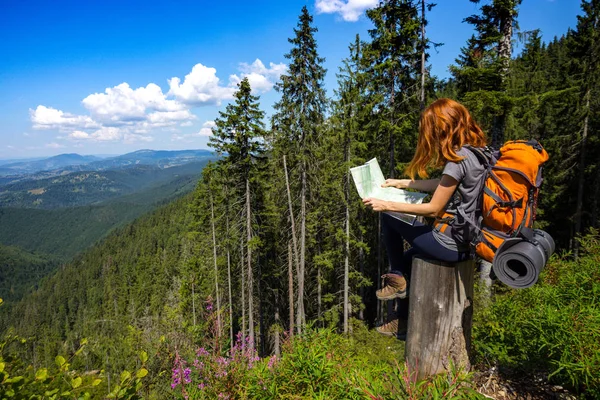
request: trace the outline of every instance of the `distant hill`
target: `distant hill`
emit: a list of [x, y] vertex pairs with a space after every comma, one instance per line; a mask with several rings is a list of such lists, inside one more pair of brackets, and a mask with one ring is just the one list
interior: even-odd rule
[[34, 179], [42, 179], [77, 171], [100, 171], [136, 165], [151, 165], [161, 168], [168, 168], [193, 162], [197, 162], [215, 157], [214, 153], [208, 150], [183, 150], [177, 151], [155, 150], [140, 150], [131, 153], [105, 158], [94, 156], [83, 156], [76, 154], [64, 154], [40, 160], [33, 160], [4, 164], [0, 164], [0, 177], [5, 178], [0, 181], [0, 185], [10, 182]]
[[114, 169], [65, 173], [47, 178], [22, 180], [5, 183], [0, 186], [0, 207], [21, 208], [52, 209], [97, 204], [104, 201], [141, 191], [154, 186], [165, 184], [182, 176], [193, 176], [198, 177], [202, 169], [208, 161], [208, 157], [204, 157], [203, 161], [184, 163], [167, 167], [147, 164], [135, 164]]
[[101, 160], [100, 158], [93, 156], [82, 156], [78, 154], [63, 154], [39, 160], [30, 160], [0, 165], [0, 175], [11, 175], [35, 173], [41, 171], [58, 169], [71, 166], [82, 165]]
[[24, 162], [28, 162], [42, 160], [48, 158], [46, 157], [32, 157], [32, 158], [12, 159], [0, 159], [0, 166], [17, 163]]

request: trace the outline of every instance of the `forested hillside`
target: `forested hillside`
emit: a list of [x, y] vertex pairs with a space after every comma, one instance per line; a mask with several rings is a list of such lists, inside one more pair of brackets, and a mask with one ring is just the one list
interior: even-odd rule
[[[54, 257], [41, 254], [36, 254], [25, 251], [17, 247], [0, 245], [0, 297], [9, 305], [18, 301], [26, 294], [36, 289], [40, 280], [55, 269], [58, 264], [58, 260]], [[6, 313], [7, 309], [2, 309], [0, 312]]]
[[[219, 357], [232, 354], [236, 336], [261, 356], [280, 353], [283, 338], [313, 334], [311, 328], [326, 327], [345, 334], [380, 321], [384, 312], [373, 294], [386, 270], [379, 215], [365, 209], [351, 184], [348, 169], [376, 156], [388, 177], [400, 177], [414, 152], [420, 110], [435, 98], [454, 97], [469, 108], [495, 147], [510, 139], [538, 138], [549, 152], [536, 224], [554, 236], [561, 259], [555, 258], [539, 292], [539, 314], [524, 322], [516, 317], [525, 314], [510, 305], [527, 308], [535, 299], [504, 289], [498, 290], [497, 304], [481, 314], [478, 351], [483, 361], [540, 372], [574, 391], [593, 396], [599, 391], [597, 347], [586, 339], [580, 354], [572, 357], [556, 346], [578, 349], [575, 339], [599, 336], [587, 328], [600, 326], [600, 311], [593, 299], [599, 289], [592, 266], [598, 246], [593, 231], [599, 226], [600, 126], [600, 0], [583, 1], [576, 28], [545, 44], [537, 31], [521, 32], [523, 51], [511, 57], [520, 0], [484, 0], [479, 14], [465, 17], [475, 30], [452, 68], [452, 79], [441, 81], [427, 72], [427, 57], [432, 45], [425, 35], [427, 8], [424, 1], [389, 0], [366, 12], [373, 25], [368, 37], [356, 37], [340, 70], [326, 72], [317, 47], [318, 31], [306, 6], [290, 34], [287, 71], [276, 86], [280, 96], [270, 121], [265, 121], [265, 114], [247, 79], [241, 81], [232, 101], [216, 118], [210, 145], [222, 158], [206, 167], [193, 193], [123, 228], [68, 263], [16, 307], [10, 322], [19, 334], [34, 338], [22, 356], [48, 366], [59, 352], [75, 353], [84, 337], [92, 341], [80, 366], [113, 374], [136, 365], [135, 353], [142, 348], [157, 354], [149, 368], [157, 393], [170, 393], [160, 372], [171, 369], [174, 360], [173, 389], [185, 381], [183, 356], [193, 361], [196, 348], [210, 347]], [[323, 82], [326, 73], [335, 73], [338, 80], [334, 98], [327, 98]], [[581, 261], [581, 291], [568, 291], [574, 283], [564, 271], [577, 271]], [[535, 335], [535, 347], [515, 347], [503, 340], [508, 336], [522, 344]], [[592, 238], [583, 252], [578, 239], [591, 231]], [[550, 309], [563, 307], [570, 312], [551, 314]]]
[[80, 206], [97, 203], [118, 197], [130, 194], [168, 183], [180, 177], [191, 176], [197, 177], [210, 158], [204, 161], [188, 163], [167, 168], [149, 165], [137, 165], [121, 168], [98, 171], [89, 170], [80, 172], [64, 173], [53, 177], [38, 179], [25, 179], [0, 186], [0, 207], [7, 208], [21, 208], [52, 209]]

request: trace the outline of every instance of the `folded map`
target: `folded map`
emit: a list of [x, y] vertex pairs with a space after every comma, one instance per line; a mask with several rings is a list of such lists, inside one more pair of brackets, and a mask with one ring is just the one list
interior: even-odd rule
[[[408, 191], [391, 187], [380, 187], [386, 181], [376, 158], [373, 158], [363, 165], [356, 167], [350, 169], [353, 179], [359, 195], [362, 199], [369, 198], [376, 198], [382, 200], [405, 203], [416, 204], [420, 204], [427, 195], [423, 193]], [[417, 218], [413, 215], [396, 212], [387, 212], [385, 213], [412, 225]]]

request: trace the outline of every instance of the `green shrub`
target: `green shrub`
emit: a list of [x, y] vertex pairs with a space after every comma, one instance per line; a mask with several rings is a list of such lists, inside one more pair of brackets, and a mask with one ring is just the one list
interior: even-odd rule
[[545, 371], [552, 381], [569, 387], [593, 399], [600, 396], [600, 237], [594, 232], [581, 240], [582, 254], [578, 261], [564, 257], [553, 257], [540, 278], [541, 282], [529, 289], [508, 291], [502, 295], [498, 295], [490, 306], [477, 312], [473, 334], [476, 353], [480, 362], [495, 364], [525, 371]]
[[72, 368], [72, 363], [84, 350], [87, 343], [87, 338], [82, 340], [78, 349], [71, 356], [66, 358], [60, 355], [55, 357], [55, 365], [36, 368], [32, 365], [23, 362], [21, 355], [28, 344], [28, 340], [8, 332], [0, 341], [0, 399], [22, 400], [89, 399], [105, 398], [114, 399], [141, 399], [139, 393], [143, 385], [143, 379], [148, 373], [144, 363], [149, 359], [145, 352], [140, 353], [141, 366], [134, 376], [128, 371], [122, 371], [118, 384], [113, 387], [111, 392], [107, 394], [104, 371], [77, 371]]

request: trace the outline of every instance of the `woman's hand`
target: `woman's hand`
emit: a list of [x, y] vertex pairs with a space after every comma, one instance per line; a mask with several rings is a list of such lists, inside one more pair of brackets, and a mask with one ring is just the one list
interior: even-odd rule
[[394, 187], [400, 189], [404, 189], [409, 187], [409, 185], [412, 181], [409, 179], [388, 179], [380, 186], [385, 187]]
[[374, 198], [365, 198], [367, 199], [363, 199], [363, 203], [369, 208], [370, 208], [374, 211], [378, 212], [385, 211], [389, 209], [389, 202], [382, 200]]

